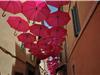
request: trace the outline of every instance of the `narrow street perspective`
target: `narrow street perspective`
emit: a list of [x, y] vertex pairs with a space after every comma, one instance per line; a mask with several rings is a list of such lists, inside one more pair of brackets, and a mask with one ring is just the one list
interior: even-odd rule
[[100, 2], [95, 0], [96, 1], [92, 1], [72, 0], [0, 0], [0, 75], [100, 75]]

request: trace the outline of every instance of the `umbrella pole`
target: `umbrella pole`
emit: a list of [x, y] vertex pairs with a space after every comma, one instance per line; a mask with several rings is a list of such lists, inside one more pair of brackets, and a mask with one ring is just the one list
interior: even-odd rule
[[3, 11], [2, 16], [3, 17], [7, 16], [6, 15], [5, 12], [7, 11]]

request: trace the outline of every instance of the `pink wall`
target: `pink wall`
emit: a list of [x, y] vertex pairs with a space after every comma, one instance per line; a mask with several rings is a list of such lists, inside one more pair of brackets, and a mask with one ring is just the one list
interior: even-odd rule
[[74, 47], [74, 51], [70, 58], [68, 62], [68, 75], [74, 75], [73, 72], [72, 65], [75, 64], [75, 75], [100, 75], [100, 5], [99, 5], [96, 10], [94, 14], [91, 19], [82, 35], [77, 44], [75, 48]]

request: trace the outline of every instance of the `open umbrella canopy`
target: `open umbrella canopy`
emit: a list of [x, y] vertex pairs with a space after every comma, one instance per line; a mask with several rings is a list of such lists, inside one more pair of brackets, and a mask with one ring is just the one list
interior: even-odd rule
[[65, 37], [67, 34], [67, 30], [61, 27], [52, 27], [50, 30], [50, 35], [51, 37], [60, 38], [65, 38]]
[[44, 59], [50, 56], [55, 56], [59, 55], [60, 51], [61, 53], [62, 48], [59, 46], [48, 44], [46, 43], [48, 42], [43, 42], [43, 40], [39, 40], [37, 44], [33, 43], [24, 43], [24, 47], [28, 48], [29, 50], [30, 48], [29, 52], [32, 53], [32, 54], [40, 59]]
[[[48, 39], [49, 38], [45, 39], [44, 38], [40, 40], [39, 40], [38, 44], [39, 46], [42, 50], [43, 52], [44, 50], [44, 53], [49, 55], [50, 56], [56, 56], [61, 52], [62, 48], [58, 45], [57, 46], [58, 43], [55, 44], [54, 41], [49, 41], [51, 40], [47, 41]], [[54, 44], [53, 45], [53, 43], [54, 43]]]
[[63, 26], [67, 24], [68, 24], [69, 20], [70, 22], [70, 17], [68, 13], [67, 12], [63, 12], [59, 10], [60, 11], [55, 12], [50, 14], [46, 20], [49, 25], [52, 26]]
[[41, 46], [38, 44], [31, 44], [31, 47], [29, 51], [30, 52], [35, 56], [40, 59], [44, 59], [50, 56], [50, 55], [46, 53], [44, 49], [47, 49], [49, 47], [44, 47], [42, 44]]
[[34, 43], [32, 42], [26, 42], [28, 43], [24, 43], [24, 47], [30, 49]]
[[51, 61], [47, 60], [47, 65], [49, 72], [50, 70], [50, 75], [56, 75], [56, 70], [59, 66], [60, 65], [58, 57], [56, 60], [53, 56]]
[[35, 36], [29, 33], [23, 33], [17, 36], [18, 40], [24, 43], [31, 43], [35, 41], [36, 40]]
[[64, 5], [66, 5], [70, 2], [68, 1], [60, 0], [54, 1], [50, 0], [52, 1], [46, 1], [47, 3], [48, 4], [58, 8]]
[[43, 37], [48, 37], [49, 35], [49, 29], [43, 25], [35, 24], [30, 27], [30, 32], [34, 34], [33, 35], [41, 37], [45, 38]]
[[10, 16], [7, 21], [9, 25], [13, 28], [18, 31], [27, 32], [25, 31], [29, 30], [29, 25], [25, 20], [20, 17], [14, 16]]
[[48, 42], [43, 42], [43, 40], [39, 40], [38, 44], [40, 49], [41, 49], [41, 50], [46, 52], [47, 50], [49, 52], [52, 48], [53, 47], [49, 44], [46, 43]]
[[7, 1], [1, 0], [0, 3], [0, 8], [1, 8], [5, 11], [7, 11], [14, 14], [21, 13], [22, 9], [22, 5], [20, 1], [16, 1], [8, 0]]
[[53, 50], [52, 48], [51, 56], [58, 56], [61, 52], [63, 49], [59, 46], [53, 45]]
[[41, 43], [44, 43], [48, 45], [52, 45], [53, 47], [53, 45], [57, 46], [61, 46], [63, 42], [65, 39], [66, 38], [57, 38], [53, 37], [49, 37], [47, 38], [43, 38], [39, 40]]
[[29, 20], [38, 21], [39, 22], [45, 20], [50, 13], [50, 11], [45, 2], [35, 1], [28, 1], [24, 3], [23, 4], [23, 13]]

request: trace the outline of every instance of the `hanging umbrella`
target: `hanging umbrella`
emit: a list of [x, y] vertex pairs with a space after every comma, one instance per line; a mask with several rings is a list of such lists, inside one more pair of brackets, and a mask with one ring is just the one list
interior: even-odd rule
[[69, 20], [70, 22], [70, 17], [68, 13], [67, 12], [63, 12], [59, 10], [60, 11], [55, 12], [50, 14], [46, 20], [49, 25], [52, 26], [63, 26], [67, 24], [68, 24]]
[[35, 41], [36, 40], [34, 35], [33, 35], [29, 33], [23, 33], [17, 36], [18, 40], [24, 43], [31, 43]]
[[42, 21], [46, 19], [50, 12], [50, 11], [45, 2], [33, 1], [28, 1], [24, 3], [23, 4], [23, 13], [29, 20], [38, 21], [38, 22]]
[[27, 32], [25, 31], [29, 30], [29, 25], [28, 24], [25, 20], [20, 17], [14, 16], [10, 16], [7, 21], [9, 25], [13, 28], [18, 31]]
[[39, 47], [44, 54], [45, 55], [51, 56], [49, 55], [51, 55], [50, 51], [51, 52], [53, 47], [52, 46], [51, 44], [47, 44], [47, 42], [43, 42], [43, 40], [39, 40], [38, 44], [39, 46]]
[[41, 38], [39, 41], [39, 42], [44, 43], [48, 45], [52, 45], [61, 46], [63, 42], [65, 39], [66, 38], [57, 38], [53, 37], [49, 37], [47, 38]]
[[4, 11], [3, 14], [4, 16], [5, 11], [7, 11], [14, 14], [21, 13], [22, 9], [22, 5], [20, 1], [13, 1], [9, 0], [7, 1], [0, 1], [0, 9], [1, 7]]
[[39, 56], [41, 53], [41, 52], [37, 44], [32, 44], [30, 49], [29, 52], [35, 56], [39, 58]]
[[33, 35], [41, 37], [48, 37], [49, 35], [49, 29], [43, 25], [35, 24], [30, 27], [30, 32], [34, 34]]
[[59, 0], [55, 1], [46, 1], [46, 3], [53, 6], [58, 8], [64, 5], [66, 5], [70, 2], [69, 1]]
[[61, 27], [52, 27], [50, 30], [50, 35], [51, 37], [60, 38], [65, 38], [65, 37], [67, 34], [67, 30]]
[[57, 68], [60, 64], [59, 65], [59, 60], [57, 60], [59, 59], [55, 60], [54, 57], [52, 61], [48, 61], [47, 59], [47, 65], [49, 72], [50, 70], [50, 75], [55, 75], [56, 74], [56, 70]]
[[57, 42], [56, 44], [54, 43], [53, 45], [53, 41], [48, 40], [50, 41], [46, 40], [49, 38], [45, 39], [44, 38], [40, 40], [39, 40], [38, 44], [40, 48], [40, 50], [41, 48], [43, 52], [44, 50], [44, 53], [50, 56], [55, 56], [59, 55], [60, 51], [61, 53], [62, 47], [61, 49], [60, 44], [59, 46]]
[[30, 52], [35, 56], [40, 59], [44, 59], [48, 57], [49, 57], [49, 55], [45, 53], [42, 49], [43, 48], [39, 48], [41, 47], [37, 44], [32, 44], [30, 49], [29, 52]]
[[63, 29], [65, 28], [59, 27], [54, 27], [50, 29], [49, 32], [49, 37], [43, 38], [40, 39], [40, 41], [44, 43], [44, 42], [49, 45], [49, 44], [54, 45], [61, 45], [65, 39], [66, 33], [67, 35], [67, 30]]
[[54, 56], [52, 57], [57, 56], [61, 53], [62, 49], [60, 46], [53, 45], [53, 49], [51, 53], [52, 55], [50, 56]]
[[29, 43], [24, 43], [24, 47], [30, 49], [29, 52], [33, 54], [35, 56], [40, 59], [44, 59], [50, 56], [51, 55], [50, 52], [51, 48], [52, 50], [52, 46], [51, 45], [47, 45], [47, 44], [40, 41], [36, 44], [32, 43], [27, 42]]
[[30, 49], [34, 43], [32, 42], [26, 42], [28, 43], [24, 43], [24, 47]]
[[49, 44], [46, 43], [48, 42], [43, 42], [43, 40], [39, 40], [38, 44], [40, 49], [41, 49], [46, 52], [46, 51], [50, 51], [52, 48], [53, 47]]

